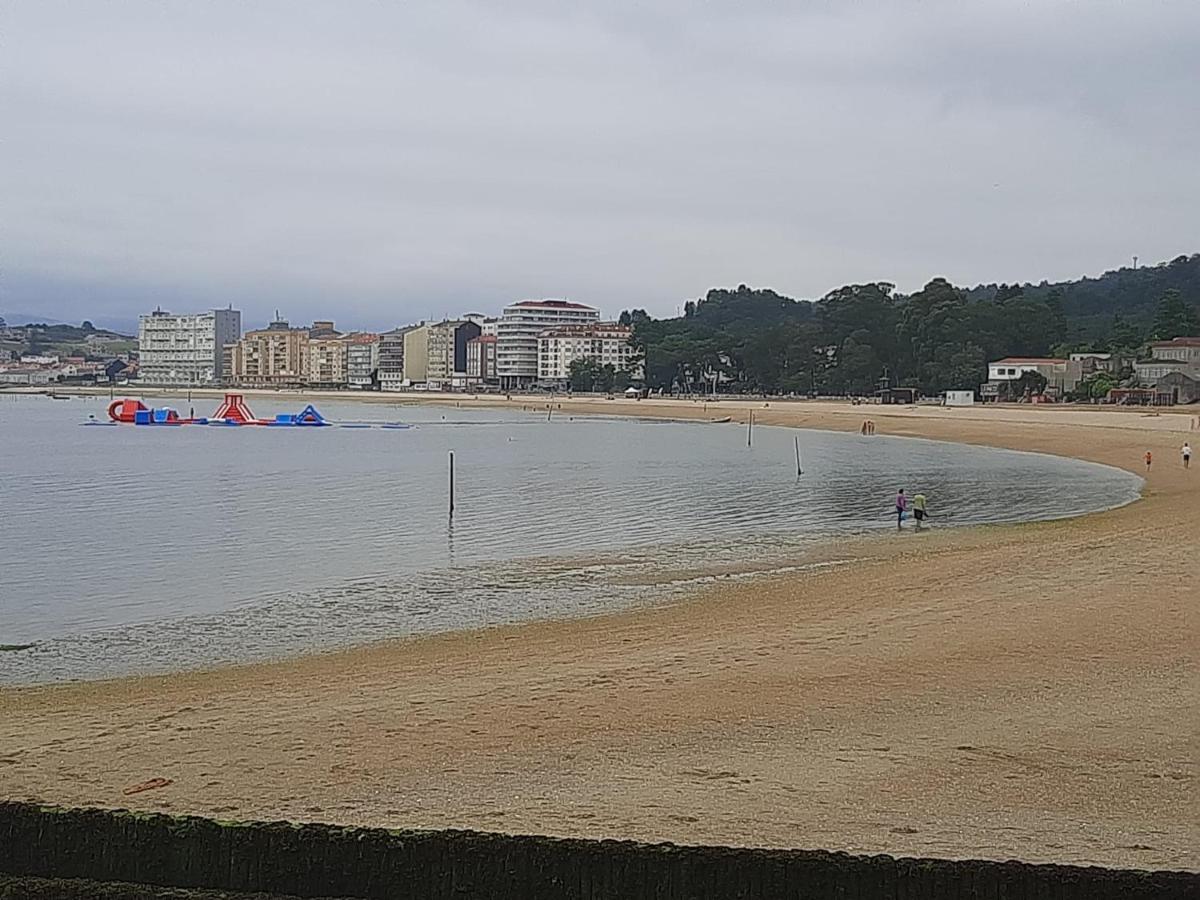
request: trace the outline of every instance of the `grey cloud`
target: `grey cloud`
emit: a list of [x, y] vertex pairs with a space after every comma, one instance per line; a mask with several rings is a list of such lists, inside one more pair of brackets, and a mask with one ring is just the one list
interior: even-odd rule
[[1200, 184], [1192, 159], [1200, 128], [1194, 109], [1200, 5], [1189, 3], [764, 3], [358, 3], [264, 2], [73, 4], [9, 3], [0, 105], [5, 125], [0, 184], [6, 203], [0, 309], [37, 309], [65, 318], [135, 316], [150, 300], [175, 308], [236, 303], [253, 323], [280, 306], [296, 320], [329, 314], [348, 326], [380, 327], [531, 296], [563, 295], [598, 304], [611, 314], [633, 305], [664, 315], [708, 287], [746, 282], [811, 297], [845, 282], [887, 277], [909, 290], [940, 273], [961, 282], [1068, 277], [1194, 249]]

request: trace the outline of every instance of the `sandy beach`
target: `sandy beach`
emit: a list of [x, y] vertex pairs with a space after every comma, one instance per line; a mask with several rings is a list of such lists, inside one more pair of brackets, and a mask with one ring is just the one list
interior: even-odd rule
[[[1178, 447], [1200, 442], [1195, 409], [1160, 414], [1097, 409], [856, 407], [832, 403], [691, 402], [555, 399], [565, 413], [744, 419], [753, 408], [756, 423], [856, 431], [865, 417], [881, 432], [1068, 455], [1143, 473], [1144, 451], [1156, 457], [1142, 500], [1118, 510], [1049, 523], [955, 529], [837, 542], [822, 552], [852, 564], [748, 582], [718, 584], [682, 602], [580, 621], [539, 623], [373, 645], [339, 653], [211, 672], [0, 691], [0, 797], [201, 814], [227, 819], [288, 819], [405, 827], [454, 827], [517, 832], [1200, 870], [1200, 676], [1200, 464], [1183, 471]], [[157, 777], [173, 780], [167, 787], [126, 796], [123, 788]]]

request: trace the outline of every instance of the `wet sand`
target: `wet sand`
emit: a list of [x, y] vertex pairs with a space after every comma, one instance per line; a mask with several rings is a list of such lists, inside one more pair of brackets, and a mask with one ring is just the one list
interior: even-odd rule
[[[1141, 471], [1146, 448], [1156, 455], [1143, 500], [1124, 508], [1063, 522], [947, 530], [832, 543], [823, 553], [855, 564], [714, 586], [681, 603], [579, 621], [541, 623], [388, 643], [327, 655], [215, 672], [0, 691], [0, 797], [244, 818], [281, 818], [406, 827], [455, 827], [570, 835], [1200, 869], [1200, 803], [1195, 772], [1200, 750], [1200, 466], [1184, 473], [1177, 452], [1195, 421], [1193, 415], [1057, 409], [893, 409], [817, 403], [692, 403], [562, 400], [563, 412], [715, 418], [755, 413], [756, 423], [857, 430], [863, 418], [874, 418], [879, 431], [1063, 454]], [[157, 776], [174, 780], [166, 787], [125, 797], [122, 789]]]

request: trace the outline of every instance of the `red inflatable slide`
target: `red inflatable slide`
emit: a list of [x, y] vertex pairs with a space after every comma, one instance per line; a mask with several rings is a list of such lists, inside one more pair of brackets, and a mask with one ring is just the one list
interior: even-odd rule
[[223, 403], [212, 418], [240, 424], [261, 424], [255, 418], [245, 402], [242, 395], [237, 393], [227, 393]]
[[133, 424], [135, 422], [136, 412], [149, 409], [140, 400], [127, 398], [113, 401], [108, 408], [108, 416], [114, 421]]

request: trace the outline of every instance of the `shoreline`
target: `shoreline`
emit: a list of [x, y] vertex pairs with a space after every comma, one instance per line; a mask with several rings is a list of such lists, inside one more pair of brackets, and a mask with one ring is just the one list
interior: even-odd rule
[[[1140, 502], [1084, 516], [998, 528], [983, 526], [937, 530], [916, 543], [896, 535], [828, 545], [852, 565], [709, 586], [682, 600], [584, 619], [547, 621], [391, 641], [279, 662], [172, 675], [0, 690], [0, 746], [21, 748], [0, 760], [0, 795], [51, 802], [87, 803], [248, 818], [265, 816], [413, 827], [474, 827], [553, 834], [976, 856], [1200, 869], [1194, 799], [1197, 635], [1197, 473], [1184, 474], [1173, 457], [1192, 425], [1188, 414], [1132, 417], [1125, 411], [1007, 410], [866, 407], [808, 401], [717, 401], [722, 414], [766, 424], [854, 430], [863, 417], [877, 420], [880, 432], [1072, 456], [1136, 472], [1146, 446], [1157, 455]], [[563, 413], [708, 417], [696, 402], [560, 399]], [[150, 796], [123, 798], [122, 785], [162, 774], [176, 783]], [[520, 406], [501, 397], [477, 405]]]
[[[668, 564], [651, 579], [636, 580], [643, 593], [652, 595], [602, 609], [549, 612], [531, 617], [397, 634], [393, 636], [298, 649], [287, 653], [183, 664], [171, 669], [143, 666], [140, 672], [86, 674], [78, 677], [57, 677], [20, 681], [0, 678], [0, 691], [107, 684], [129, 679], [215, 674], [237, 670], [277, 665], [313, 656], [326, 656], [448, 635], [481, 633], [493, 629], [556, 622], [569, 623], [591, 618], [628, 615], [650, 607], [691, 602], [697, 595], [725, 582], [751, 587], [753, 582], [836, 565], [852, 565], [863, 557], [871, 558], [871, 544], [896, 536], [892, 528], [866, 529], [812, 535], [804, 545], [776, 557], [748, 562], [706, 561], [700, 569], [688, 570]], [[934, 531], [988, 528], [1009, 529], [1103, 514], [1143, 500], [1144, 479], [1134, 475], [1141, 486], [1133, 497], [1085, 511], [1046, 512], [1021, 521], [957, 522], [948, 519], [925, 525], [921, 540]], [[617, 421], [644, 418], [658, 422], [700, 425], [726, 423], [727, 417], [715, 422], [696, 416], [690, 417], [666, 410], [649, 410], [653, 415], [636, 415], [600, 407], [603, 397], [580, 398], [586, 408], [573, 411], [575, 415], [595, 421]], [[524, 561], [537, 565], [549, 563], [577, 568], [616, 563], [620, 553], [612, 549], [598, 556], [530, 557]], [[767, 425], [831, 435], [845, 435], [847, 430], [833, 426], [791, 425]], [[465, 403], [470, 408], [497, 407], [527, 410], [530, 404], [494, 398], [492, 403]], [[451, 395], [438, 394], [427, 400], [402, 405], [448, 408]], [[912, 435], [889, 435], [899, 440], [953, 443], [951, 439]], [[638, 554], [674, 554], [677, 546], [637, 547]], [[1066, 459], [1071, 457], [1031, 450], [1007, 450], [1012, 453]], [[1121, 467], [1091, 461], [1085, 464], [1131, 474]], [[629, 586], [619, 577], [607, 583], [608, 587]], [[15, 648], [0, 647], [0, 651], [33, 647], [42, 640]], [[854, 546], [854, 557], [844, 557], [846, 545]], [[348, 399], [372, 400], [352, 392]], [[160, 396], [170, 399], [179, 396], [168, 390]], [[305, 394], [305, 400], [317, 399], [317, 394]]]

